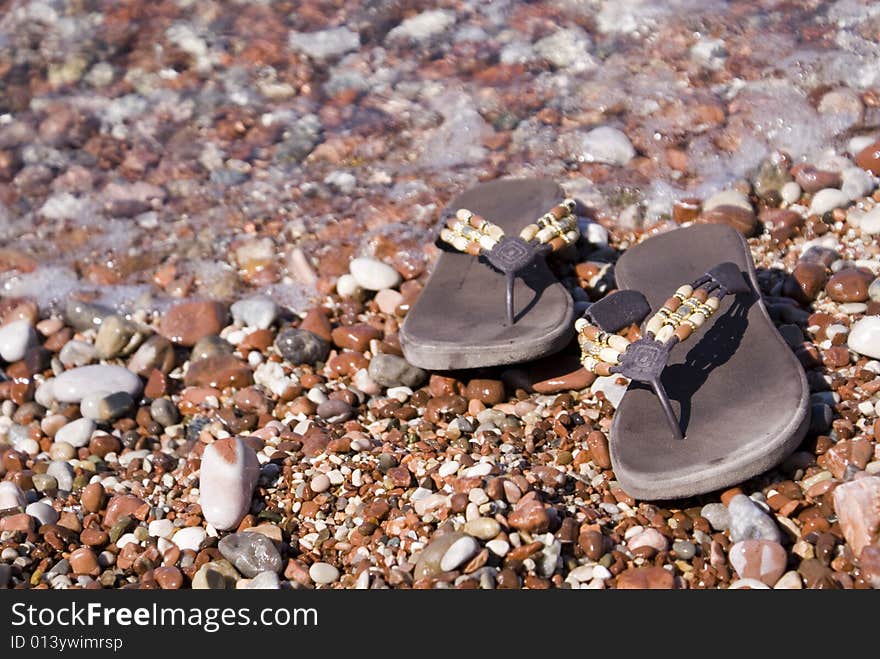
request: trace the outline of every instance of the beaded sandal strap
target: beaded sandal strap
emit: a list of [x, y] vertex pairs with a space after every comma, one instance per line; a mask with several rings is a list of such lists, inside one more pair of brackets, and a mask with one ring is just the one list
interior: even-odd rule
[[599, 376], [618, 374], [650, 385], [659, 399], [673, 435], [678, 439], [683, 439], [682, 431], [660, 379], [661, 374], [668, 362], [670, 350], [677, 344], [686, 340], [716, 312], [724, 296], [749, 291], [748, 286], [737, 265], [729, 262], [715, 267], [692, 283], [681, 286], [645, 324], [643, 337], [633, 342], [612, 332], [624, 326], [609, 330], [606, 323], [599, 327], [593, 323], [596, 313], [575, 322], [581, 353], [583, 367]]
[[440, 232], [440, 238], [457, 250], [476, 256], [483, 256], [494, 267], [506, 275], [506, 307], [508, 323], [514, 324], [513, 284], [516, 274], [534, 261], [537, 256], [557, 251], [576, 242], [580, 234], [575, 213], [576, 203], [573, 199], [566, 199], [523, 229], [518, 236], [509, 236], [497, 225], [466, 209], [459, 209]]

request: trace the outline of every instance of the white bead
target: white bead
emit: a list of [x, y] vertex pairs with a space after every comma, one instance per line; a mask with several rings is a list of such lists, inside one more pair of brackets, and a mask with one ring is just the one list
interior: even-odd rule
[[575, 325], [574, 325], [576, 332], [580, 333], [589, 324], [587, 320], [583, 318], [579, 318], [579, 319], [575, 321]]
[[693, 291], [693, 287], [689, 285], [683, 285], [677, 289], [676, 293], [684, 297], [688, 297], [692, 295]]
[[496, 246], [497, 242], [489, 236], [484, 235], [479, 238], [478, 242], [481, 248], [488, 251], [492, 250]]
[[674, 327], [670, 325], [664, 325], [656, 334], [655, 338], [662, 343], [664, 343], [669, 340], [672, 336], [674, 332]]
[[504, 235], [504, 231], [496, 225], [490, 225], [485, 229], [486, 235], [487, 235], [497, 241], [501, 239]]
[[551, 240], [555, 237], [556, 233], [552, 228], [546, 228], [540, 230], [537, 234], [538, 240], [543, 243]]
[[702, 312], [695, 312], [687, 318], [688, 322], [696, 328], [698, 328], [703, 325], [703, 324], [707, 318]]
[[573, 243], [577, 241], [579, 235], [577, 231], [569, 231], [565, 234], [565, 238], [568, 243]]
[[534, 224], [530, 224], [523, 229], [520, 234], [521, 238], [526, 241], [530, 241], [534, 239], [538, 231], [538, 227]]
[[619, 359], [620, 355], [617, 351], [610, 348], [602, 348], [599, 353], [599, 359], [604, 362], [611, 364], [615, 364], [619, 363]]
[[720, 302], [719, 298], [715, 297], [711, 297], [707, 299], [705, 304], [715, 311], [719, 308]]
[[461, 236], [455, 236], [451, 242], [453, 246], [457, 249], [461, 251], [465, 251], [467, 247], [469, 241], [465, 238]]
[[608, 339], [608, 343], [610, 347], [619, 352], [624, 352], [630, 344], [630, 341], [623, 337], [618, 335], [609, 335]]
[[657, 333], [663, 325], [664, 320], [660, 315], [656, 315], [647, 322], [646, 328], [646, 332], [650, 332], [656, 336]]
[[471, 217], [472, 217], [473, 213], [467, 209], [462, 208], [457, 210], [455, 215], [457, 219], [461, 220], [463, 222], [468, 222]]

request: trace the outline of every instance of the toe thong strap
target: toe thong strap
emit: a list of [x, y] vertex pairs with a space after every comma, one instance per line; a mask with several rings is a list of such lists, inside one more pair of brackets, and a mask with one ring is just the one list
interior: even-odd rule
[[523, 228], [518, 236], [509, 236], [497, 225], [466, 209], [459, 209], [440, 232], [440, 238], [457, 250], [476, 256], [483, 256], [490, 265], [504, 274], [506, 278], [506, 306], [508, 323], [513, 324], [514, 320], [513, 287], [516, 274], [532, 263], [539, 254], [557, 251], [577, 241], [580, 234], [575, 210], [576, 202], [572, 199], [566, 199], [532, 223]]
[[[679, 439], [684, 437], [660, 378], [661, 374], [668, 362], [670, 351], [676, 344], [686, 340], [718, 310], [721, 300], [727, 295], [748, 291], [749, 287], [737, 264], [726, 262], [713, 268], [692, 283], [681, 286], [645, 324], [642, 338], [632, 342], [614, 332], [627, 325], [608, 321], [602, 314], [603, 308], [595, 312], [596, 305], [590, 307], [590, 320], [581, 319], [575, 324], [582, 353], [582, 363], [586, 369], [598, 375], [618, 374], [650, 385], [659, 399], [673, 435]], [[622, 321], [624, 314], [618, 313], [614, 318]], [[607, 299], [629, 292], [620, 291]]]

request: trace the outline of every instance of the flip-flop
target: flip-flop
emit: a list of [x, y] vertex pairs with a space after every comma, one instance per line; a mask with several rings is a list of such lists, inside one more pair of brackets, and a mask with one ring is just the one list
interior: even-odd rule
[[[632, 380], [614, 414], [609, 443], [613, 471], [623, 490], [637, 498], [649, 500], [683, 498], [731, 486], [769, 470], [790, 454], [801, 443], [809, 424], [809, 390], [803, 368], [773, 324], [762, 301], [748, 245], [737, 231], [724, 225], [699, 225], [659, 235], [629, 249], [617, 262], [614, 275], [621, 290], [594, 304], [577, 324], [585, 365], [599, 375], [624, 375]], [[647, 315], [656, 310], [643, 326], [642, 339], [629, 344], [612, 333]]]
[[575, 241], [578, 236], [574, 202], [565, 199], [561, 187], [550, 181], [535, 179], [493, 181], [469, 189], [451, 202], [443, 216], [437, 243], [442, 252], [426, 285], [401, 326], [400, 341], [406, 360], [415, 365], [430, 370], [452, 370], [509, 364], [532, 360], [561, 350], [572, 339], [573, 302], [571, 296], [548, 267], [543, 257]]

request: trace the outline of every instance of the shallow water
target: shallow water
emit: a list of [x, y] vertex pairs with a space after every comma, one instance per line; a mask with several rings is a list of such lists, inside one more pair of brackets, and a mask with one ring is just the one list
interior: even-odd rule
[[[0, 244], [16, 258], [0, 258], [3, 295], [35, 297], [44, 308], [77, 293], [129, 311], [136, 307], [160, 310], [178, 296], [233, 298], [253, 289], [267, 292], [285, 306], [299, 311], [353, 254], [406, 250], [417, 267], [432, 254], [423, 250], [440, 209], [451, 196], [481, 178], [540, 175], [556, 178], [594, 210], [600, 221], [635, 227], [664, 218], [676, 198], [703, 196], [750, 178], [758, 164], [777, 148], [799, 161], [813, 162], [844, 153], [850, 137], [876, 133], [880, 118], [876, 91], [880, 81], [880, 6], [867, 0], [831, 2], [561, 1], [553, 2], [275, 2], [125, 2], [14, 0], [0, 19], [0, 77], [6, 90], [0, 104]], [[596, 162], [587, 133], [599, 125], [621, 129], [637, 156], [619, 164]]]

